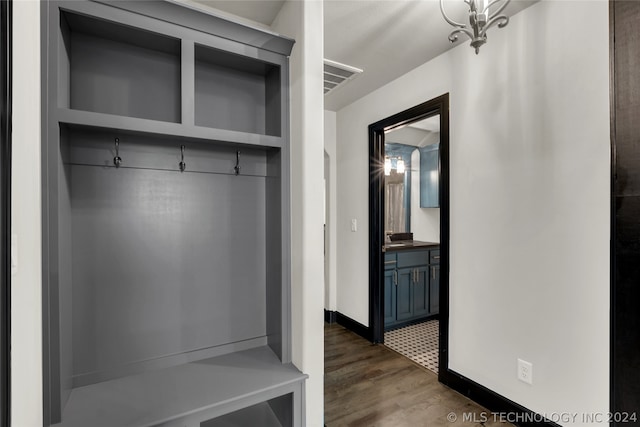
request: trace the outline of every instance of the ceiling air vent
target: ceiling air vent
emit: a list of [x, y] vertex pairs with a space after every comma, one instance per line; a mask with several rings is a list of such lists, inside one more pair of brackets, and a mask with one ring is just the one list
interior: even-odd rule
[[330, 92], [343, 85], [350, 80], [354, 78], [359, 74], [363, 72], [363, 70], [350, 66], [333, 61], [324, 59], [324, 93], [325, 95]]

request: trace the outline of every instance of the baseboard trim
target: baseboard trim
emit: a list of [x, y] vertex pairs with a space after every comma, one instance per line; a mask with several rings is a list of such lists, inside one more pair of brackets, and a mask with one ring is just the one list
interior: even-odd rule
[[338, 312], [325, 309], [324, 312], [324, 316], [325, 322], [329, 323], [330, 324], [337, 323], [336, 314]]
[[454, 390], [485, 407], [501, 419], [520, 427], [561, 427], [560, 425], [544, 417], [473, 381], [449, 369], [447, 372], [441, 372], [439, 376], [439, 381]]
[[362, 337], [371, 342], [371, 333], [370, 328], [365, 326], [358, 322], [346, 316], [341, 313], [336, 311], [336, 322], [340, 325]]

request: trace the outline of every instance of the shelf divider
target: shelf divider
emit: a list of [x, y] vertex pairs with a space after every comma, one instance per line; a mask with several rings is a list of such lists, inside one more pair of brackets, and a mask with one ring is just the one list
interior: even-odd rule
[[182, 124], [188, 126], [193, 126], [195, 123], [195, 44], [192, 40], [182, 39], [182, 72], [181, 76], [182, 88]]

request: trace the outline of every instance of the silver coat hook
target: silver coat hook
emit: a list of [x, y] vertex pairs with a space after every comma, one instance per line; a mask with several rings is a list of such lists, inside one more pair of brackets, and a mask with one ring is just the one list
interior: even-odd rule
[[118, 168], [121, 166], [122, 160], [120, 156], [119, 155], [119, 138], [116, 137], [115, 140], [115, 150], [116, 154], [113, 160], [113, 162], [116, 168]]
[[184, 172], [186, 168], [186, 164], [184, 161], [184, 157], [185, 145], [181, 145], [181, 160], [179, 164], [180, 171], [183, 172]]
[[235, 174], [236, 176], [239, 175], [241, 169], [239, 163], [240, 155], [240, 151], [237, 151], [236, 154], [236, 164], [234, 168]]

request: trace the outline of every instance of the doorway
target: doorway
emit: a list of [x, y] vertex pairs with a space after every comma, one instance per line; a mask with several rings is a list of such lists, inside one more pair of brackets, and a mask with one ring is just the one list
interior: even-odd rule
[[[372, 343], [385, 343], [385, 322], [388, 330], [437, 317], [439, 378], [447, 371], [449, 273], [449, 95], [446, 94], [369, 125], [369, 263], [370, 267], [369, 300], [369, 321]], [[434, 197], [439, 207], [439, 226], [429, 232], [420, 230], [421, 240], [414, 241], [411, 224], [420, 220], [410, 213], [433, 211], [425, 208], [434, 207]], [[438, 150], [433, 150], [433, 132], [419, 132], [435, 124], [438, 129]], [[390, 209], [385, 202], [390, 196], [405, 207]], [[424, 139], [406, 138], [410, 134], [421, 134]], [[416, 149], [410, 146], [409, 139], [413, 139]], [[386, 142], [394, 143], [385, 149]], [[430, 169], [428, 160], [435, 166]], [[390, 182], [394, 187], [384, 186]]]

